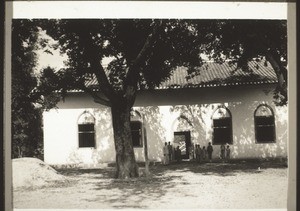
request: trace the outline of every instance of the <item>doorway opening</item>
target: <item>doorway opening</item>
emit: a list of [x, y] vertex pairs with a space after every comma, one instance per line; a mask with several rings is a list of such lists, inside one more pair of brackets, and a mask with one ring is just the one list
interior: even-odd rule
[[181, 152], [181, 159], [189, 159], [189, 149], [191, 145], [191, 135], [190, 131], [182, 131], [178, 132], [174, 132], [174, 140], [173, 144], [175, 149], [176, 149], [178, 145]]

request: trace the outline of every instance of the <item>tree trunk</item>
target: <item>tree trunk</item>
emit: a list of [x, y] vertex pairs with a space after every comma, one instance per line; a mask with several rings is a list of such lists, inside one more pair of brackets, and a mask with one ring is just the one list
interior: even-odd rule
[[126, 179], [133, 177], [138, 177], [138, 167], [135, 159], [133, 147], [132, 142], [132, 138], [130, 124], [130, 106], [125, 103], [120, 103], [117, 105], [112, 105], [111, 109], [112, 115], [112, 119], [114, 131], [115, 148], [116, 154], [116, 178]]

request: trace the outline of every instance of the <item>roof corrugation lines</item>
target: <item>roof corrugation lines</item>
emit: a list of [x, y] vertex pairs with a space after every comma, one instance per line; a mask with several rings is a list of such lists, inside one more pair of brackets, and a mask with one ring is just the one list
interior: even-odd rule
[[186, 67], [180, 67], [175, 70], [170, 78], [161, 84], [157, 89], [180, 88], [185, 88], [206, 87], [238, 85], [251, 84], [264, 84], [277, 83], [277, 78], [275, 72], [271, 66], [267, 61], [266, 65], [262, 62], [252, 61], [248, 63], [249, 71], [245, 71], [236, 68], [236, 65], [231, 65], [228, 63], [219, 64], [210, 62], [205, 64], [195, 72], [197, 73], [193, 76], [189, 77]]
[[[235, 86], [249, 84], [270, 84], [277, 83], [277, 78], [275, 73], [273, 69], [269, 63], [264, 61], [250, 61], [248, 63], [249, 71], [245, 71], [236, 68], [236, 65], [231, 65], [227, 62], [220, 64], [212, 62], [207, 62], [195, 72], [193, 76], [188, 74], [186, 67], [179, 67], [175, 69], [169, 79], [163, 82], [157, 87], [154, 89], [169, 89], [190, 88], [205, 87], [228, 86]], [[97, 86], [97, 81], [95, 77], [90, 77], [86, 82], [87, 87], [93, 87]]]

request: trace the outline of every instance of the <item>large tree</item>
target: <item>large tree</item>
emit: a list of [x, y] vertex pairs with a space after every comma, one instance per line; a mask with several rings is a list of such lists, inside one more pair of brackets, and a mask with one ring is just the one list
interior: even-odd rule
[[[154, 87], [170, 76], [175, 67], [182, 65], [192, 68], [201, 65], [201, 60], [199, 59], [200, 49], [195, 43], [196, 32], [191, 22], [179, 20], [115, 20], [54, 20], [41, 24], [50, 36], [59, 41], [60, 50], [68, 55], [67, 68], [56, 73], [61, 78], [60, 85], [63, 93], [68, 89], [79, 88], [92, 95], [96, 102], [106, 105], [111, 107], [112, 121], [113, 125], [117, 167], [116, 176], [120, 178], [138, 177], [138, 168], [135, 159], [132, 144], [132, 139], [130, 127], [130, 112], [134, 103], [138, 89]], [[84, 85], [89, 76], [96, 77], [101, 94]], [[109, 65], [105, 66], [103, 60], [110, 59]]]
[[[60, 50], [68, 56], [67, 68], [54, 73], [49, 69], [44, 73], [57, 81], [57, 88], [64, 94], [68, 89], [79, 88], [90, 94], [97, 102], [111, 107], [115, 143], [117, 170], [115, 175], [119, 178], [138, 177], [138, 172], [131, 140], [130, 119], [130, 112], [135, 100], [138, 89], [153, 88], [169, 77], [177, 66], [186, 66], [191, 74], [197, 73], [197, 67], [201, 66], [203, 62], [200, 56], [202, 52], [218, 62], [224, 62], [225, 59], [229, 59], [233, 62], [237, 62], [239, 67], [247, 72], [247, 61], [254, 58], [259, 59], [263, 56], [271, 63], [276, 72], [282, 93], [286, 97], [286, 82], [284, 61], [286, 60], [286, 29], [285, 22], [259, 21], [183, 20], [125, 20], [107, 20], [76, 20], [44, 20], [39, 22], [49, 35], [58, 41]], [[96, 77], [99, 91], [86, 86], [86, 81], [91, 77]], [[108, 66], [104, 64], [109, 60]]]

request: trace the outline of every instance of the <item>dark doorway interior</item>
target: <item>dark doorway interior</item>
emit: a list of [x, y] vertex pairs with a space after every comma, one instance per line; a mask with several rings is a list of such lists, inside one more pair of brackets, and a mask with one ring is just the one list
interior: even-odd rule
[[174, 144], [173, 144], [176, 149], [178, 145], [181, 151], [181, 159], [188, 159], [189, 157], [189, 149], [191, 145], [191, 138], [190, 131], [182, 131], [178, 132], [174, 132]]

